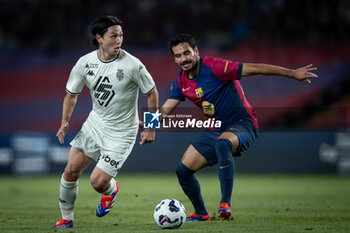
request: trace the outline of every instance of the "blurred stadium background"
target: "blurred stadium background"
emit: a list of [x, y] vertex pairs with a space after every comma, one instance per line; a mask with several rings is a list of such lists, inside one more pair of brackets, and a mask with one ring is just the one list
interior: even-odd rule
[[[66, 161], [70, 142], [89, 113], [91, 106], [90, 96], [86, 89], [80, 97], [71, 121], [70, 131], [63, 146], [58, 144], [55, 134], [60, 124], [62, 104], [65, 93], [65, 85], [72, 67], [79, 57], [93, 49], [89, 44], [89, 26], [94, 19], [105, 14], [117, 15], [124, 23], [124, 49], [136, 56], [144, 63], [154, 79], [160, 92], [160, 105], [167, 99], [170, 86], [178, 71], [167, 48], [167, 41], [174, 34], [184, 32], [193, 34], [197, 40], [201, 55], [217, 56], [237, 61], [269, 63], [294, 68], [312, 63], [318, 67], [318, 79], [309, 85], [278, 77], [246, 77], [241, 82], [248, 99], [257, 111], [261, 129], [261, 136], [257, 143], [240, 158], [236, 159], [237, 172], [248, 173], [317, 173], [350, 174], [350, 68], [350, 2], [346, 0], [311, 0], [307, 1], [279, 0], [227, 0], [223, 1], [201, 0], [188, 1], [182, 0], [114, 1], [50, 0], [0, 0], [0, 98], [0, 173], [17, 175], [61, 173]], [[194, 134], [199, 132], [158, 132], [156, 142], [141, 147], [137, 144], [122, 170], [130, 172], [172, 172]], [[139, 108], [145, 107], [145, 97], [140, 96]], [[191, 107], [190, 103], [183, 103], [181, 107]]]

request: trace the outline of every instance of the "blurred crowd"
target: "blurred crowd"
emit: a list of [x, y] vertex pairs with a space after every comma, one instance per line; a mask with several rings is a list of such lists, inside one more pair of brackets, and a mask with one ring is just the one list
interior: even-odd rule
[[27, 50], [39, 50], [44, 52], [53, 53], [60, 50], [76, 48], [84, 48], [88, 47], [89, 26], [93, 20], [102, 15], [110, 14], [119, 17], [124, 23], [125, 45], [146, 48], [164, 47], [171, 36], [177, 33], [184, 32], [193, 34], [201, 46], [212, 47], [218, 49], [230, 49], [243, 43], [250, 44], [289, 44], [324, 45], [337, 46], [349, 43], [350, 39], [350, 0], [310, 0], [306, 1], [286, 0], [168, 0], [149, 0], [145, 1], [131, 0], [10, 0], [0, 0], [0, 50], [14, 51]]

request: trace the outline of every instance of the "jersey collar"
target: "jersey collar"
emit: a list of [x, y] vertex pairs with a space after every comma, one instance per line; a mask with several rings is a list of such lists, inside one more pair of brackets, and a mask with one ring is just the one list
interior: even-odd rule
[[96, 54], [99, 60], [103, 63], [110, 63], [114, 61], [119, 57], [123, 50], [121, 48], [120, 51], [116, 57], [110, 60], [106, 61], [102, 60], [99, 56], [98, 54], [98, 50], [96, 50]]

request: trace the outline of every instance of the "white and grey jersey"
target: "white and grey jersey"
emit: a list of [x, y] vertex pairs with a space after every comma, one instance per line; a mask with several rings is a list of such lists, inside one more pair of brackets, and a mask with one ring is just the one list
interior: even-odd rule
[[85, 123], [88, 126], [89, 132], [96, 142], [102, 146], [110, 141], [135, 141], [138, 128], [138, 114], [137, 107], [139, 87], [146, 96], [155, 89], [155, 84], [151, 76], [142, 63], [135, 57], [123, 50], [120, 51], [119, 55], [115, 59], [108, 61], [103, 61], [99, 58], [96, 50], [80, 58], [72, 70], [66, 86], [66, 91], [71, 94], [79, 94], [85, 84], [90, 90], [93, 107]]

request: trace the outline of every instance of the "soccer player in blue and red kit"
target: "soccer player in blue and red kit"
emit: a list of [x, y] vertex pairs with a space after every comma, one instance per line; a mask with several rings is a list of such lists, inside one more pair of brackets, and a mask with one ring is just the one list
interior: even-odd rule
[[181, 187], [190, 200], [194, 207], [195, 212], [187, 216], [187, 221], [210, 221], [210, 217], [202, 199], [199, 182], [193, 173], [207, 166], [212, 166], [218, 163], [218, 174], [221, 190], [221, 199], [218, 213], [221, 220], [229, 220], [231, 216], [230, 204], [234, 177], [234, 161], [233, 156], [239, 156], [241, 152], [245, 150], [252, 145], [258, 136], [258, 125], [256, 113], [246, 99], [239, 81], [241, 77], [259, 74], [268, 75], [278, 75], [305, 82], [311, 83], [310, 79], [318, 76], [311, 72], [318, 69], [311, 64], [294, 70], [272, 65], [234, 62], [228, 60], [206, 56], [200, 56], [198, 48], [193, 37], [187, 34], [180, 34], [172, 38], [169, 42], [169, 48], [174, 57], [176, 63], [181, 69], [172, 85], [170, 96], [160, 109], [164, 117], [172, 113], [180, 103], [187, 98], [202, 110], [206, 116], [221, 121], [221, 127], [213, 129], [208, 129], [192, 140], [176, 169], [176, 173]]

